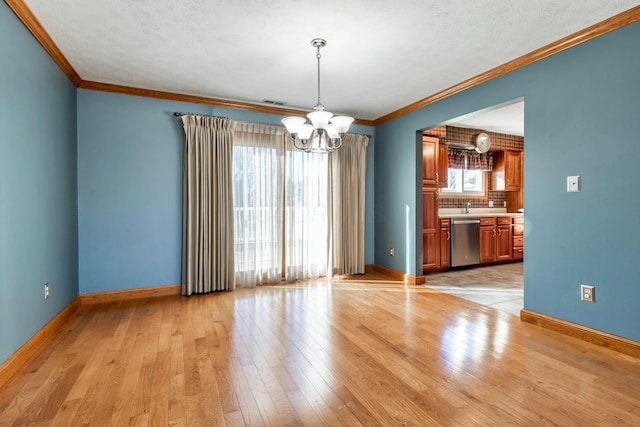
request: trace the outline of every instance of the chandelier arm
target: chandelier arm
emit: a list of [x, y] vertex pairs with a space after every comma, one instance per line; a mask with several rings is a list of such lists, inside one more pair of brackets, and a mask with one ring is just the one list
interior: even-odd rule
[[292, 141], [295, 148], [300, 150], [304, 150], [306, 149], [306, 145], [301, 139], [292, 136]]

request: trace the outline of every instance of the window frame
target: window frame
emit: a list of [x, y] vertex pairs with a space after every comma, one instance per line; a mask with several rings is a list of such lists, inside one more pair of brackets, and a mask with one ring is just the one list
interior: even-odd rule
[[[488, 199], [489, 187], [489, 179], [490, 171], [481, 171], [483, 175], [483, 192], [484, 193], [480, 194], [476, 192], [470, 193], [460, 192], [462, 193], [452, 192], [446, 191], [446, 188], [440, 188], [439, 192], [441, 197], [446, 198], [474, 199]], [[464, 175], [465, 169], [457, 169], [462, 171]], [[448, 173], [451, 168], [447, 168], [447, 173]]]

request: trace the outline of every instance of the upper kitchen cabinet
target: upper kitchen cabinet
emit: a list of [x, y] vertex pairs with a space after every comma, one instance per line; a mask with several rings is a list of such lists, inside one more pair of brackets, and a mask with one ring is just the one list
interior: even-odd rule
[[422, 149], [422, 179], [423, 187], [447, 187], [448, 161], [448, 152], [446, 144], [440, 144], [438, 137], [423, 136]]
[[440, 143], [438, 147], [437, 164], [437, 188], [448, 188], [448, 145]]
[[494, 152], [493, 158], [492, 185], [492, 190], [497, 191], [520, 191], [522, 187], [522, 151], [517, 151], [506, 150], [502, 151]]

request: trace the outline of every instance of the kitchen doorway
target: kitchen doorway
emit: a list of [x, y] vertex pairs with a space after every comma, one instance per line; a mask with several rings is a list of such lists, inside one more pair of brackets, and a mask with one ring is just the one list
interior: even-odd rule
[[[523, 258], [524, 248], [523, 224], [524, 200], [524, 99], [520, 98], [449, 120], [423, 132], [423, 234], [428, 236], [428, 232], [436, 233], [436, 238], [430, 240], [423, 237], [423, 270], [426, 275], [426, 286], [441, 291], [518, 316], [524, 305], [523, 262], [516, 261]], [[453, 262], [457, 255], [452, 240], [443, 236], [453, 236], [453, 221], [471, 220], [480, 217], [494, 219], [493, 236], [504, 236], [489, 246], [495, 254], [488, 257], [484, 248], [481, 257], [466, 268], [451, 268], [457, 265], [466, 265]], [[432, 151], [437, 152], [436, 159], [435, 176], [446, 175], [447, 179], [435, 181], [437, 189], [436, 203], [425, 203], [431, 187], [424, 187], [429, 170], [428, 154]], [[481, 135], [490, 140], [486, 147], [481, 147], [476, 139]], [[434, 139], [437, 150], [428, 151], [424, 148]], [[441, 154], [445, 154], [444, 170], [437, 158]], [[487, 234], [480, 233], [485, 242]], [[510, 176], [520, 179], [509, 181]], [[483, 162], [469, 161], [478, 158]], [[472, 180], [477, 174], [482, 177]], [[496, 261], [507, 261], [497, 265]], [[433, 222], [436, 227], [428, 227]]]

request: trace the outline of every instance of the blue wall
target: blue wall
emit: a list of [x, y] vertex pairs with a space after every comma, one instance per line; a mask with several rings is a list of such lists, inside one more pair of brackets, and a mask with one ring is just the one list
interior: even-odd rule
[[[79, 186], [79, 253], [80, 293], [87, 293], [180, 283], [182, 231], [182, 151], [184, 135], [181, 122], [171, 114], [176, 111], [218, 115], [240, 120], [279, 124], [281, 116], [86, 90], [78, 90]], [[368, 263], [373, 263], [374, 231], [373, 220], [374, 144], [372, 140], [368, 150], [366, 241], [366, 258]], [[354, 126], [352, 132], [373, 134], [373, 127]]]
[[[421, 237], [420, 170], [416, 131], [464, 114], [521, 97], [525, 100], [525, 280], [525, 308], [635, 340], [640, 340], [640, 313], [636, 302], [640, 300], [640, 225], [635, 219], [640, 211], [637, 165], [640, 154], [640, 67], [640, 23], [635, 23], [381, 125], [376, 128], [376, 158], [381, 159], [376, 166], [376, 226], [376, 263], [413, 274], [421, 274]], [[579, 301], [580, 283], [596, 285], [596, 305]], [[582, 193], [566, 193], [567, 175], [581, 175]], [[396, 258], [388, 257], [388, 247], [396, 247]]]
[[[0, 70], [0, 364], [4, 361], [71, 301], [78, 293], [77, 225], [76, 90], [74, 86], [3, 1], [0, 5], [0, 56], [2, 63]], [[47, 281], [50, 285], [50, 300], [43, 300], [43, 285]]]

